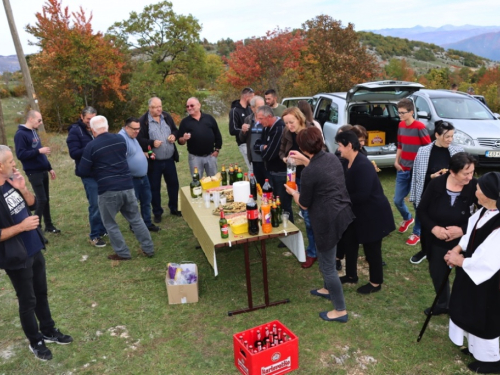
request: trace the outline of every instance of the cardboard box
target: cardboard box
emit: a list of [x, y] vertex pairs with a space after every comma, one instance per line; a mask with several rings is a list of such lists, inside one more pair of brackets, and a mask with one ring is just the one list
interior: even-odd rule
[[[273, 375], [289, 373], [299, 367], [298, 344], [298, 337], [280, 322], [276, 320], [254, 328], [233, 335], [234, 361], [236, 367], [243, 375]], [[253, 345], [257, 339], [257, 330], [260, 330], [263, 339], [265, 335], [265, 329], [267, 326], [271, 332], [273, 325], [276, 325], [276, 330], [281, 329], [282, 335], [286, 334], [291, 339], [271, 348], [264, 349], [257, 353], [250, 352], [244, 342], [246, 340], [248, 345]]]
[[[168, 270], [167, 270], [165, 283], [166, 282], [167, 291], [169, 304], [173, 304], [190, 303], [198, 302], [198, 279], [196, 283], [181, 285], [168, 285], [169, 277]], [[179, 264], [183, 270], [188, 269], [196, 273], [197, 277], [199, 278], [198, 272], [196, 264], [192, 263]]]
[[367, 147], [380, 146], [384, 146], [386, 141], [386, 133], [382, 131], [368, 131], [368, 138], [366, 141], [366, 145]]

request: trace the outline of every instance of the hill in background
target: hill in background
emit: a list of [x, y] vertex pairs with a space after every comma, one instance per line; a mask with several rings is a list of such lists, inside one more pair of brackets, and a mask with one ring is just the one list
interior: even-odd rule
[[4, 56], [0, 55], [0, 73], [5, 72], [14, 72], [20, 70], [20, 67], [19, 62], [16, 55], [14, 55]]
[[491, 33], [483, 34], [453, 43], [442, 45], [446, 48], [451, 48], [457, 50], [468, 51], [480, 56], [488, 56], [489, 59], [497, 61], [500, 61], [500, 32], [493, 32]]

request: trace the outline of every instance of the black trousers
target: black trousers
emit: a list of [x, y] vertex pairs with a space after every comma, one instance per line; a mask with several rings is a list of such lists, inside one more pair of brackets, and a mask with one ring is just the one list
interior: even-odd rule
[[46, 227], [52, 227], [53, 225], [50, 212], [49, 197], [49, 173], [46, 171], [42, 172], [28, 174], [28, 178], [30, 182], [36, 197], [36, 204], [35, 213], [40, 219], [40, 224], [43, 218]]
[[[45, 259], [41, 250], [27, 260], [26, 268], [15, 270], [5, 270], [10, 279], [15, 290], [18, 300], [21, 325], [26, 336], [32, 346], [42, 340], [42, 336], [41, 332], [49, 332], [54, 328], [55, 324], [52, 319], [47, 296], [47, 283], [46, 276]], [[39, 321], [40, 327], [38, 325]]]
[[[440, 287], [449, 269], [449, 268], [445, 261], [444, 262], [444, 257], [449, 250], [438, 246], [432, 245], [427, 245], [427, 257], [429, 264], [429, 270], [430, 274], [436, 294], [437, 294]], [[438, 299], [436, 306], [438, 308], [448, 308], [449, 301], [450, 297], [450, 290], [449, 281], [447, 281], [446, 286], [443, 292]]]
[[[345, 253], [346, 263], [346, 276], [353, 279], [357, 279], [357, 264], [359, 249], [359, 242], [357, 238], [354, 224], [351, 224], [344, 233], [340, 242], [339, 245]], [[381, 250], [382, 240], [362, 244], [366, 258], [369, 265], [369, 281], [375, 284], [383, 284], [383, 271]]]

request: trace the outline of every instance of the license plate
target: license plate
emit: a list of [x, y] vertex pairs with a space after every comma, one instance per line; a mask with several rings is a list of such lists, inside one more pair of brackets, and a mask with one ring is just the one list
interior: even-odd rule
[[500, 151], [486, 151], [485, 155], [486, 157], [495, 158], [500, 158]]

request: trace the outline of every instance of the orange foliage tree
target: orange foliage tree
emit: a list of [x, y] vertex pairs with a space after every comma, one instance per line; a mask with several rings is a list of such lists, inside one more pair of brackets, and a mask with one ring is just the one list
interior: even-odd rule
[[293, 32], [288, 29], [282, 30], [278, 28], [272, 31], [268, 31], [264, 37], [254, 37], [243, 42], [238, 40], [235, 45], [235, 51], [230, 53], [229, 57], [224, 59], [228, 66], [228, 71], [224, 73], [223, 80], [237, 90], [247, 86], [254, 88], [258, 92], [263, 93], [266, 89], [273, 88], [280, 94], [287, 93], [287, 96], [294, 92], [293, 88], [296, 81], [300, 79], [302, 68], [300, 64], [301, 55], [305, 48], [305, 41], [303, 37], [303, 33], [299, 30]]
[[93, 32], [91, 24], [92, 16], [87, 17], [82, 8], [77, 12], [69, 12], [68, 7], [62, 8], [62, 1], [46, 0], [41, 13], [36, 13], [37, 22], [34, 26], [28, 25], [25, 29], [38, 40], [33, 44], [40, 47], [41, 51], [30, 59], [31, 70], [34, 82], [40, 101], [40, 105], [46, 127], [52, 130], [62, 130], [65, 125], [74, 121], [83, 107], [90, 105], [95, 107], [100, 114], [107, 115], [113, 123], [114, 112], [125, 100], [124, 92], [127, 86], [123, 81], [127, 70], [128, 57], [112, 41], [101, 34]]

